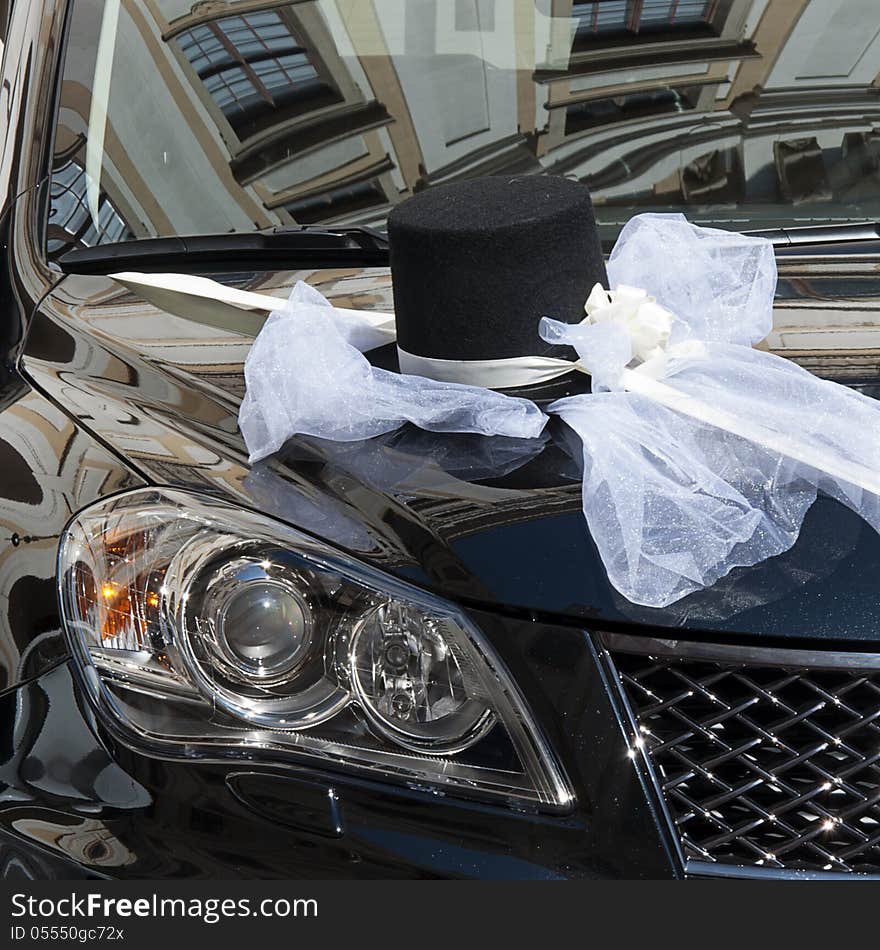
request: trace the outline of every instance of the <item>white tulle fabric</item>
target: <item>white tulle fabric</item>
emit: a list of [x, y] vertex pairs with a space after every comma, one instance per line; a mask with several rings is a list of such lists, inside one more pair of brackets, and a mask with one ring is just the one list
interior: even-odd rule
[[373, 367], [360, 351], [376, 345], [375, 332], [336, 310], [318, 291], [301, 281], [293, 288], [286, 309], [271, 313], [251, 348], [245, 363], [246, 394], [239, 413], [239, 423], [252, 463], [274, 453], [295, 433], [337, 441], [356, 441], [391, 431], [407, 421], [429, 431], [460, 432], [528, 438], [538, 437], [548, 418], [533, 402], [474, 386], [439, 382], [421, 377], [404, 375]]
[[[546, 341], [573, 346], [592, 378], [592, 394], [561, 399], [548, 407], [574, 429], [584, 446], [583, 511], [612, 585], [633, 603], [661, 608], [713, 583], [736, 567], [749, 566], [787, 550], [796, 542], [805, 514], [820, 489], [847, 505], [880, 531], [880, 494], [840, 476], [839, 471], [880, 472], [880, 404], [851, 390], [820, 379], [786, 360], [751, 348], [770, 332], [776, 279], [774, 252], [770, 242], [691, 225], [682, 215], [643, 215], [633, 218], [623, 230], [608, 263], [611, 293], [597, 286], [586, 303], [586, 320], [576, 325], [541, 319], [540, 332]], [[422, 429], [535, 439], [547, 420], [535, 404], [478, 387], [397, 374], [372, 367], [361, 351], [376, 345], [375, 331], [336, 311], [319, 292], [300, 282], [293, 290], [287, 308], [271, 314], [245, 362], [247, 389], [239, 420], [253, 462], [273, 453], [294, 433], [342, 442], [360, 440], [391, 431], [407, 420]], [[761, 427], [763, 444], [664, 405], [633, 384], [641, 380], [658, 383], [684, 398]], [[795, 436], [805, 456], [834, 462], [826, 467], [807, 464], [766, 445]]]
[[[752, 565], [791, 548], [819, 488], [848, 506], [880, 531], [880, 496], [865, 489], [623, 389], [624, 370], [638, 365], [626, 320], [605, 319], [573, 326], [544, 320], [540, 330], [547, 340], [572, 345], [593, 377], [593, 394], [560, 400], [550, 406], [579, 434], [584, 450], [583, 509], [613, 587], [634, 603], [660, 608], [713, 583], [736, 567]], [[797, 438], [803, 446], [863, 470], [880, 471], [880, 404], [858, 393], [816, 377], [788, 360], [750, 347], [770, 332], [776, 277], [773, 249], [768, 242], [690, 225], [681, 215], [642, 215], [625, 226], [608, 264], [610, 284], [641, 287], [674, 316], [666, 347], [636, 369], [709, 406], [761, 424], [763, 430]]]

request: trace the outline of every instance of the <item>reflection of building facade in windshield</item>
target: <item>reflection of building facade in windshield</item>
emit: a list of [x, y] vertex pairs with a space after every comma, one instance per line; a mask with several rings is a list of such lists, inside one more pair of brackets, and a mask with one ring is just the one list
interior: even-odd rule
[[339, 95], [328, 82], [322, 81], [308, 51], [298, 44], [291, 27], [276, 9], [254, 11], [207, 21], [177, 35], [175, 40], [216, 104], [237, 134], [243, 138], [260, 130], [260, 118], [269, 117], [269, 124], [279, 124], [284, 117], [306, 113], [339, 100]]
[[[695, 220], [732, 228], [880, 218], [880, 20], [873, 0], [520, 0], [506, 4], [491, 0], [382, 0], [282, 2], [275, 0], [122, 0], [101, 168], [88, 168], [85, 141], [95, 131], [88, 92], [97, 63], [76, 58], [100, 32], [102, 2], [77, 0], [61, 101], [49, 235], [52, 250], [160, 234], [220, 232], [295, 223], [382, 226], [390, 207], [418, 189], [458, 178], [501, 173], [556, 173], [588, 182], [609, 238], [635, 209], [684, 210]], [[100, 179], [101, 203], [86, 200], [86, 181]]]
[[92, 246], [103, 243], [111, 243], [129, 240], [132, 236], [126, 224], [113, 206], [106, 194], [100, 195], [97, 219], [93, 219], [87, 202], [87, 175], [82, 165], [71, 159], [62, 164], [56, 161], [53, 168], [51, 188], [51, 218], [48, 231], [49, 246], [67, 246], [71, 241], [77, 246]]

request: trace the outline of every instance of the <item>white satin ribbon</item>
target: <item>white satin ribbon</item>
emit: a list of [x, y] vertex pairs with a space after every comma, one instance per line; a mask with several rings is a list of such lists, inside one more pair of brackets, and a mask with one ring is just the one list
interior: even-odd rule
[[655, 298], [642, 289], [620, 284], [612, 291], [605, 289], [597, 282], [593, 287], [584, 307], [586, 316], [582, 323], [595, 324], [611, 323], [622, 327], [630, 339], [632, 358], [643, 363], [661, 356], [667, 351], [674, 318], [671, 312], [657, 303]]
[[880, 475], [864, 466], [847, 461], [799, 440], [797, 436], [771, 429], [756, 421], [721, 410], [676, 389], [663, 381], [669, 358], [706, 358], [706, 350], [699, 341], [686, 341], [673, 346], [668, 345], [675, 316], [640, 288], [619, 285], [615, 291], [607, 291], [596, 283], [585, 305], [586, 322], [593, 324], [612, 322], [623, 328], [630, 340], [634, 366], [624, 368], [614, 386], [646, 397], [679, 413], [728, 432], [836, 478], [858, 486], [875, 494], [880, 493]]
[[[179, 313], [204, 323], [237, 332], [252, 332], [260, 327], [242, 325], [243, 312], [255, 311], [266, 314], [287, 309], [287, 299], [240, 290], [200, 276], [170, 273], [119, 272], [109, 276], [161, 309]], [[503, 389], [534, 385], [560, 377], [574, 370], [584, 371], [580, 364], [559, 358], [533, 356], [488, 360], [452, 360], [428, 358], [408, 353], [398, 347], [401, 373], [423, 376], [440, 381], [474, 385], [492, 389]], [[392, 342], [397, 338], [394, 313], [333, 307], [335, 312], [349, 323], [363, 325], [365, 332], [352, 342], [364, 352]]]
[[[118, 272], [109, 276], [157, 307], [218, 327], [246, 333], [257, 332], [262, 324], [252, 326], [242, 325], [242, 315], [255, 311], [265, 316], [274, 311], [284, 311], [288, 305], [287, 299], [237, 289], [200, 276], [170, 273]], [[364, 326], [368, 332], [363, 350], [370, 349], [393, 342], [396, 338], [394, 313], [340, 308], [334, 308], [347, 322]]]
[[485, 360], [451, 360], [425, 357], [409, 353], [397, 346], [401, 373], [427, 377], [438, 381], [473, 385], [491, 389], [505, 389], [534, 385], [555, 379], [575, 370], [587, 372], [579, 362], [551, 357], [531, 356]]
[[860, 465], [815, 448], [786, 433], [767, 428], [758, 422], [721, 410], [676, 389], [647, 373], [642, 373], [637, 369], [625, 369], [619, 378], [622, 388], [651, 399], [675, 411], [738, 436], [836, 478], [880, 496], [880, 474]]
[[[634, 355], [644, 359], [640, 367], [623, 369], [618, 386], [651, 399], [687, 416], [727, 431], [880, 496], [880, 474], [812, 448], [792, 436], [768, 429], [758, 423], [723, 411], [682, 393], [662, 381], [667, 355], [699, 355], [682, 347], [668, 348], [670, 314], [638, 288], [620, 288], [610, 293], [596, 284], [585, 308], [588, 322], [597, 323], [609, 320], [623, 324], [632, 339]], [[179, 274], [147, 274], [127, 272], [110, 275], [157, 306], [174, 311], [173, 303], [188, 300], [187, 315], [222, 325], [217, 305], [231, 308], [240, 316], [243, 310], [267, 313], [286, 309], [287, 300], [231, 288], [206, 278]], [[533, 385], [558, 378], [574, 370], [589, 372], [581, 363], [552, 357], [523, 357], [489, 360], [449, 360], [426, 358], [398, 349], [401, 372], [439, 380], [502, 389]], [[367, 328], [364, 351], [395, 340], [394, 314], [334, 308], [347, 319]]]

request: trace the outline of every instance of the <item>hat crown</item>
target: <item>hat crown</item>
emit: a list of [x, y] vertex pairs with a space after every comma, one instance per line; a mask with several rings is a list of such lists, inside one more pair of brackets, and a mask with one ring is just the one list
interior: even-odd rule
[[538, 337], [538, 324], [543, 315], [574, 324], [584, 318], [583, 305], [594, 283], [608, 284], [588, 187], [581, 183], [555, 176], [484, 177], [427, 189], [395, 208], [388, 219], [398, 346], [409, 354], [440, 360], [486, 360], [531, 356], [573, 357], [569, 348], [550, 345]]

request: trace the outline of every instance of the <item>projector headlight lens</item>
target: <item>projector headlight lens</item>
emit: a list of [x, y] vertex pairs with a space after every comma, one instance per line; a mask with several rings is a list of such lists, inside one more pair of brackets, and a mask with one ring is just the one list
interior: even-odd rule
[[356, 695], [369, 719], [380, 732], [406, 748], [438, 751], [449, 751], [472, 744], [495, 723], [489, 706], [479, 698], [481, 692], [477, 675], [469, 666], [468, 658], [455, 649], [453, 639], [444, 638], [441, 624], [412, 613], [400, 603], [379, 604], [363, 616], [354, 629], [350, 652], [350, 676]]
[[236, 566], [212, 592], [214, 601], [210, 606], [213, 612], [219, 648], [230, 664], [238, 669], [244, 678], [255, 677], [265, 682], [292, 674], [307, 654], [311, 639], [311, 610], [295, 586], [280, 579], [272, 578], [267, 566], [245, 560]]
[[172, 490], [143, 489], [103, 501], [75, 516], [64, 534], [59, 553], [59, 587], [63, 620], [88, 693], [106, 722], [133, 746], [154, 754], [284, 760], [294, 756], [318, 756], [326, 766], [364, 769], [386, 780], [432, 782], [468, 795], [491, 795], [559, 808], [571, 803], [569, 785], [509, 677], [479, 631], [457, 607], [354, 561], [277, 522], [211, 499]]

